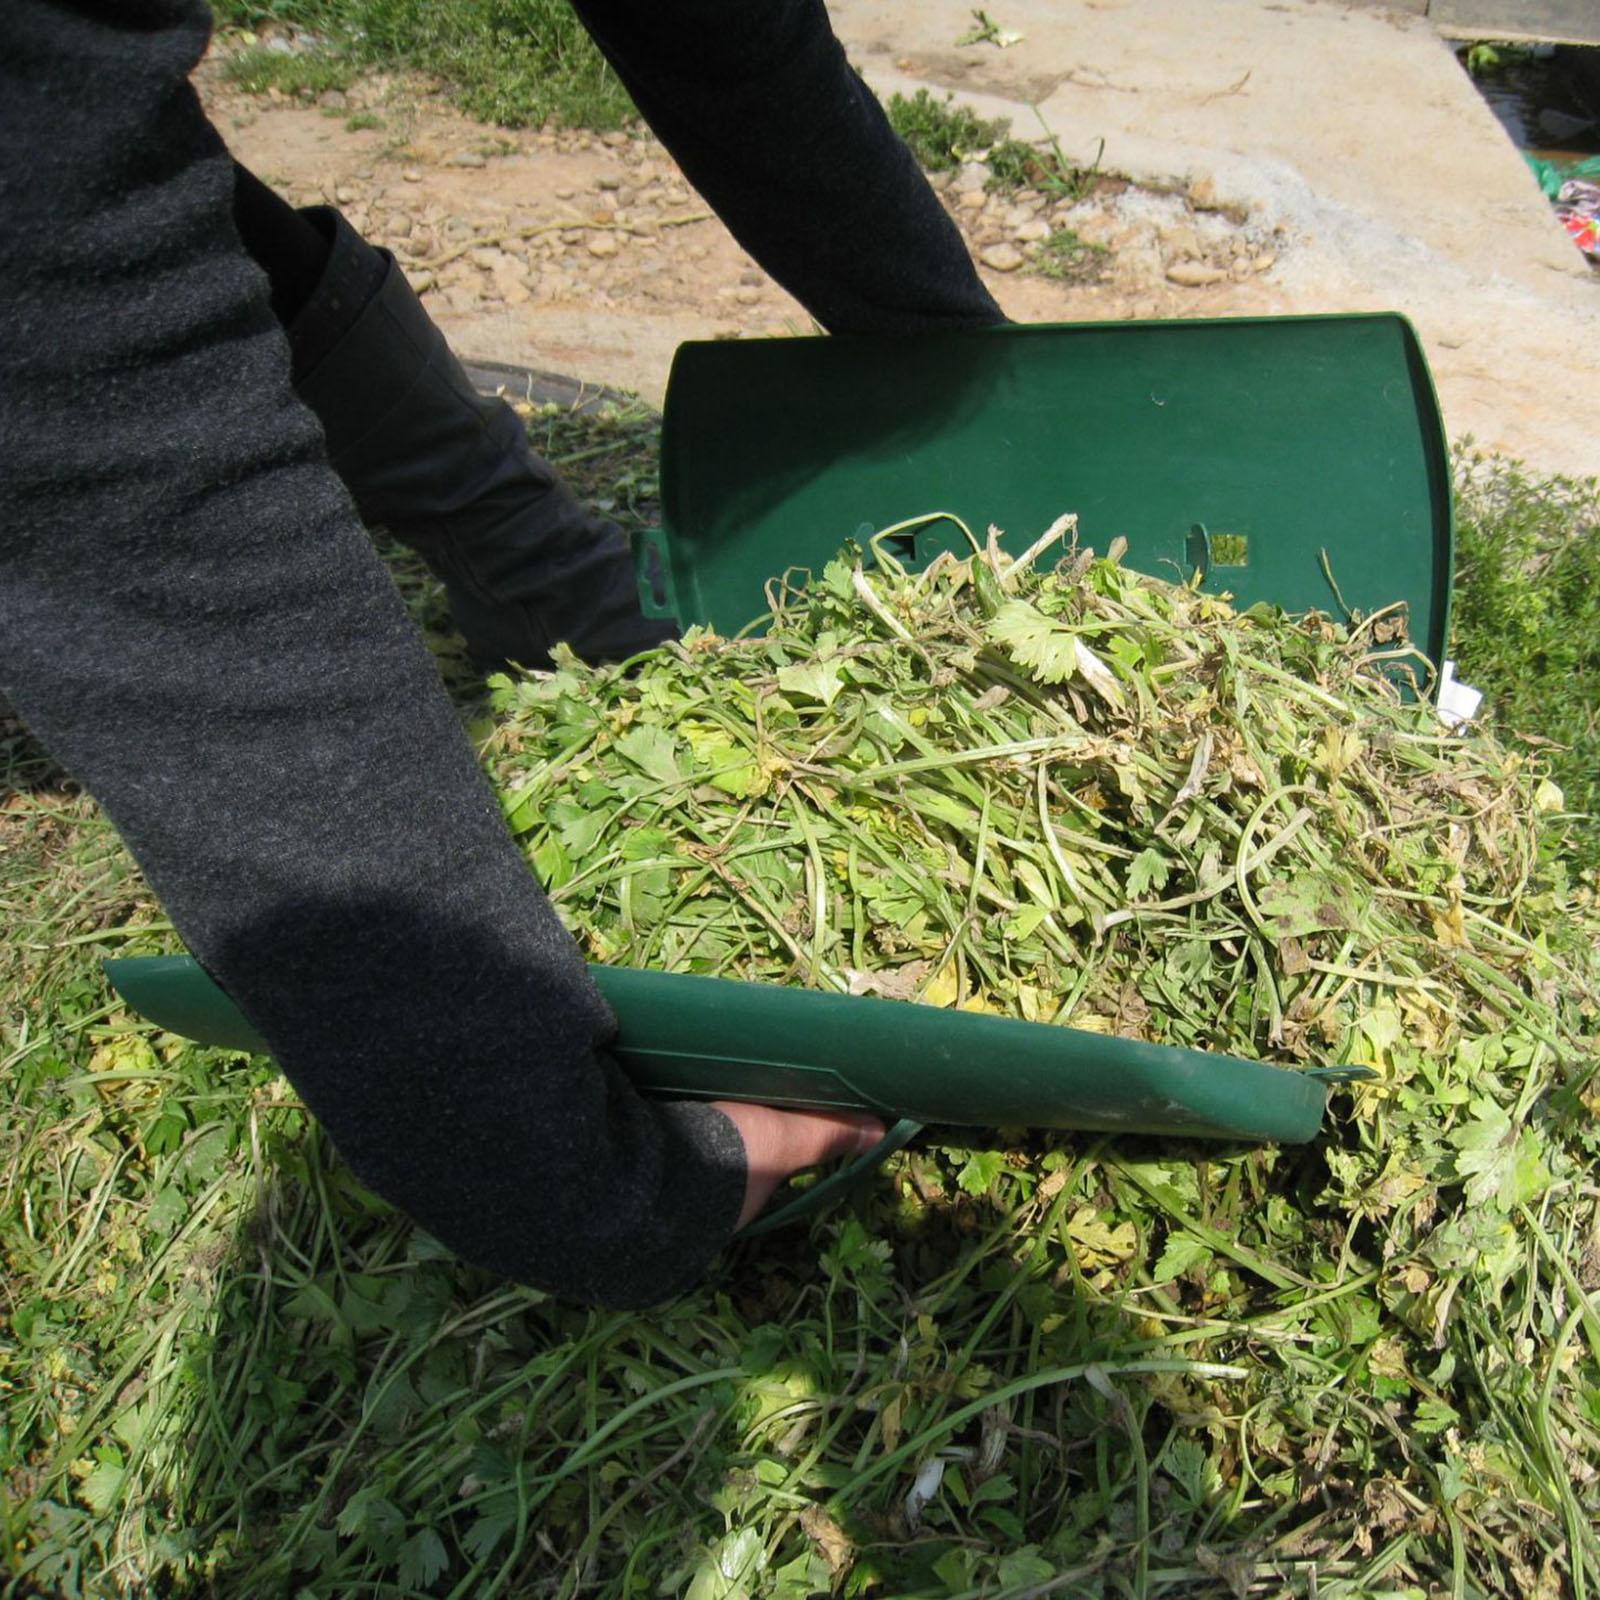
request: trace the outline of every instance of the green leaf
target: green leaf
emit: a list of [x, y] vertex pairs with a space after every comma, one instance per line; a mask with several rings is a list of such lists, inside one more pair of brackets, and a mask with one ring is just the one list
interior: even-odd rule
[[972, 1152], [956, 1176], [957, 1185], [964, 1192], [975, 1197], [981, 1197], [989, 1193], [1006, 1164], [1004, 1154], [997, 1151]]
[[1160, 1284], [1170, 1282], [1196, 1266], [1210, 1259], [1212, 1255], [1212, 1248], [1188, 1233], [1174, 1233], [1167, 1240], [1153, 1273], [1153, 1283]]
[[231, 1143], [231, 1135], [228, 1129], [218, 1127], [207, 1130], [196, 1137], [185, 1149], [178, 1163], [180, 1169], [197, 1184], [207, 1183], [213, 1178], [228, 1156]]
[[461, 1537], [462, 1550], [473, 1561], [487, 1561], [518, 1523], [517, 1496], [514, 1491], [506, 1491], [481, 1502], [478, 1515]]
[[664, 783], [683, 780], [684, 774], [680, 766], [677, 741], [663, 728], [653, 723], [641, 723], [634, 726], [616, 739], [615, 746], [618, 752], [633, 765], [650, 777]]
[[1319, 873], [1305, 872], [1266, 883], [1257, 896], [1260, 911], [1270, 934], [1277, 939], [1359, 928], [1364, 910], [1349, 884], [1338, 883]]
[[536, 803], [538, 784], [534, 782], [503, 791], [500, 796], [500, 805], [507, 825], [513, 835], [524, 833], [541, 821], [540, 809]]
[[1021, 600], [1010, 600], [1003, 605], [989, 622], [987, 632], [996, 642], [1005, 646], [1014, 661], [1030, 671], [1037, 681], [1045, 683], [1063, 683], [1077, 672], [1077, 657], [1074, 648], [1075, 636], [1059, 628], [1032, 604]]
[[1412, 1432], [1425, 1436], [1436, 1436], [1458, 1425], [1460, 1421], [1460, 1415], [1451, 1405], [1440, 1399], [1427, 1398], [1418, 1403], [1411, 1426]]
[[590, 810], [570, 800], [556, 800], [550, 806], [545, 820], [558, 831], [563, 847], [573, 862], [580, 862], [592, 851], [611, 820], [611, 812]]
[[1220, 1478], [1203, 1445], [1195, 1438], [1179, 1437], [1173, 1441], [1164, 1458], [1163, 1467], [1166, 1473], [1179, 1487], [1191, 1505], [1202, 1506], [1212, 1499], [1220, 1488]]
[[682, 725], [681, 730], [690, 747], [697, 775], [701, 781], [738, 798], [746, 798], [761, 787], [761, 778], [758, 768], [747, 749], [735, 743], [726, 730], [691, 721]]
[[1009, 1475], [1002, 1473], [985, 1480], [973, 1488], [970, 1498], [970, 1505], [975, 1506], [987, 1501], [1001, 1503], [1014, 1499], [1017, 1492], [1016, 1483]]
[[999, 1564], [997, 1577], [1002, 1590], [1047, 1582], [1057, 1575], [1055, 1567], [1040, 1554], [1038, 1545], [1029, 1545], [1004, 1557]]
[[987, 625], [990, 636], [1006, 647], [1016, 663], [1028, 669], [1038, 682], [1061, 683], [1078, 676], [1115, 710], [1125, 709], [1126, 697], [1112, 670], [1073, 630], [1061, 627], [1025, 600], [1012, 600], [1003, 605]]
[[400, 1548], [397, 1559], [396, 1581], [402, 1589], [426, 1589], [442, 1575], [449, 1562], [444, 1544], [433, 1528], [423, 1528], [414, 1533]]
[[1465, 1182], [1467, 1204], [1508, 1211], [1537, 1197], [1551, 1181], [1538, 1136], [1526, 1128], [1513, 1140], [1511, 1119], [1504, 1108], [1482, 1096], [1471, 1103], [1475, 1117], [1452, 1132], [1449, 1140], [1457, 1148], [1456, 1175]]
[[958, 1547], [948, 1550], [933, 1563], [932, 1570], [935, 1576], [952, 1590], [959, 1590], [969, 1587], [977, 1557], [974, 1551]]
[[111, 1512], [119, 1502], [126, 1475], [126, 1468], [119, 1458], [104, 1460], [91, 1471], [78, 1487], [79, 1497], [96, 1513], [103, 1516]]
[[837, 662], [815, 660], [788, 665], [777, 673], [778, 686], [787, 694], [821, 702], [825, 706], [830, 706], [845, 686]]
[[346, 1537], [359, 1539], [379, 1561], [392, 1560], [403, 1540], [406, 1519], [401, 1511], [375, 1489], [358, 1491], [340, 1512], [337, 1521], [338, 1531]]
[[189, 1206], [182, 1193], [176, 1186], [169, 1184], [158, 1190], [151, 1202], [145, 1218], [146, 1226], [155, 1234], [164, 1236], [169, 1234], [184, 1221], [189, 1213]]
[[621, 859], [630, 862], [652, 861], [664, 856], [676, 855], [673, 845], [673, 836], [665, 829], [652, 825], [629, 828], [623, 832], [620, 848]]
[[1148, 847], [1138, 853], [1128, 867], [1127, 890], [1130, 896], [1138, 897], [1153, 891], [1159, 893], [1169, 879], [1172, 869], [1172, 863], [1169, 857], [1155, 847]]
[[555, 834], [548, 834], [532, 852], [532, 862], [536, 876], [547, 891], [556, 891], [572, 880], [574, 874], [573, 863], [559, 836]]

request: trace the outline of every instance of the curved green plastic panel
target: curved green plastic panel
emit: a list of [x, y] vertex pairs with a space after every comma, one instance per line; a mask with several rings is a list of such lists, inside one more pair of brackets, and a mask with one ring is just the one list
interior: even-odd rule
[[[1432, 383], [1415, 331], [1397, 314], [1023, 326], [899, 339], [843, 337], [685, 343], [674, 362], [663, 421], [663, 529], [649, 537], [640, 577], [648, 608], [733, 634], [767, 611], [766, 584], [789, 568], [818, 571], [848, 538], [928, 511], [955, 511], [981, 536], [993, 521], [1020, 550], [1064, 511], [1080, 515], [1080, 540], [1102, 551], [1120, 534], [1133, 569], [1182, 581], [1203, 566], [1205, 588], [1294, 610], [1371, 611], [1404, 600], [1413, 641], [1437, 663], [1448, 638], [1453, 529], [1446, 444]], [[917, 541], [919, 562], [945, 547], [966, 554], [954, 528]]]
[[[1210, 1053], [1171, 1048], [1066, 1028], [890, 1001], [597, 965], [590, 971], [619, 1018], [617, 1058], [643, 1088], [662, 1095], [739, 1099], [818, 1109], [866, 1109], [890, 1119], [981, 1126], [1021, 1126], [1296, 1142], [1315, 1138], [1325, 1108], [1327, 1084], [1304, 1073]], [[107, 961], [107, 977], [129, 1003], [160, 1026], [214, 1045], [265, 1052], [265, 1043], [199, 965], [187, 956]]]

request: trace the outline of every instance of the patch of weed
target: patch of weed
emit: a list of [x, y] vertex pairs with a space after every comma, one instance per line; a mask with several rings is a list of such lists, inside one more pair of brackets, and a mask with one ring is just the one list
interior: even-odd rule
[[940, 101], [924, 87], [909, 98], [899, 93], [892, 94], [885, 109], [891, 124], [926, 171], [954, 170], [975, 151], [988, 150], [1005, 136], [1010, 124], [1004, 119], [990, 121], [980, 118], [970, 109], [956, 104], [952, 94]]
[[1462, 677], [1485, 691], [1491, 718], [1501, 730], [1556, 741], [1547, 758], [1571, 810], [1590, 814], [1572, 833], [1576, 853], [1586, 865], [1600, 864], [1600, 756], [1600, 480], [1535, 474], [1519, 464], [1462, 450], [1456, 458], [1458, 537], [1453, 649]]
[[327, 91], [347, 89], [356, 75], [357, 64], [347, 55], [322, 50], [290, 53], [255, 44], [229, 57], [223, 69], [225, 77], [249, 93], [262, 94], [273, 88], [290, 97], [313, 98]]
[[383, 118], [372, 112], [360, 112], [347, 117], [344, 124], [346, 131], [353, 132], [379, 130], [385, 126]]
[[1035, 144], [1008, 137], [993, 147], [988, 157], [991, 176], [986, 186], [990, 191], [1008, 193], [1023, 189], [1032, 189], [1059, 199], [1076, 201], [1090, 194], [1101, 179], [1108, 176], [1101, 171], [1098, 157], [1089, 166], [1081, 166], [1066, 158], [1057, 139], [1052, 136]]
[[252, 28], [271, 24], [306, 29], [357, 66], [411, 68], [435, 75], [450, 85], [460, 106], [473, 117], [511, 127], [538, 125], [550, 119], [565, 125], [602, 130], [618, 127], [634, 115], [632, 101], [564, 0], [454, 0], [446, 6], [431, 0], [218, 0], [215, 10], [223, 23]]
[[1029, 259], [1035, 270], [1042, 276], [1064, 282], [1086, 282], [1097, 278], [1110, 253], [1105, 245], [1084, 240], [1072, 228], [1057, 228], [1029, 252]]

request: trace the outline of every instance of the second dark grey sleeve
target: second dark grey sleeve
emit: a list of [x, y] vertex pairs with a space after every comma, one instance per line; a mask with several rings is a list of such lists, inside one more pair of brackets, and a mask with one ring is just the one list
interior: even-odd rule
[[568, 1297], [617, 1305], [648, 1304], [689, 1286], [729, 1237], [745, 1190], [744, 1149], [730, 1121], [708, 1107], [664, 1109], [639, 1098], [604, 1049], [614, 1024], [567, 935], [515, 849], [429, 657], [323, 454], [319, 428], [289, 389], [286, 345], [231, 224], [232, 167], [186, 80], [205, 43], [207, 16], [192, 0], [9, 0], [0, 17], [0, 689], [112, 817], [185, 939], [269, 1041], [287, 1074], [362, 1179], [469, 1260]]
[[831, 333], [902, 334], [987, 326], [1005, 319], [981, 281], [959, 231], [833, 33], [823, 0], [573, 0], [574, 8], [659, 138], [747, 251]]

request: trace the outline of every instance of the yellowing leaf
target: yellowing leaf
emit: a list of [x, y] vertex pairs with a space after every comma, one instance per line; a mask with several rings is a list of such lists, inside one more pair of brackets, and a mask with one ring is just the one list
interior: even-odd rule
[[953, 962], [947, 962], [923, 989], [919, 997], [922, 1003], [942, 1007], [949, 1007], [957, 1003], [960, 995], [959, 979]]
[[1462, 903], [1457, 899], [1453, 899], [1445, 911], [1434, 913], [1431, 920], [1435, 937], [1443, 948], [1466, 948], [1469, 943], [1465, 927]]
[[1131, 1258], [1137, 1246], [1137, 1230], [1131, 1221], [1112, 1226], [1092, 1207], [1082, 1207], [1068, 1223], [1068, 1233], [1076, 1246], [1080, 1267], [1086, 1270], [1095, 1269]]
[[1311, 764], [1325, 772], [1331, 782], [1337, 780], [1347, 768], [1361, 758], [1365, 748], [1361, 739], [1353, 730], [1339, 728], [1330, 724], [1323, 729], [1318, 751]]
[[1070, 1026], [1079, 1031], [1108, 1035], [1115, 1031], [1113, 1020], [1097, 1013], [1074, 1014], [1070, 1021]]

